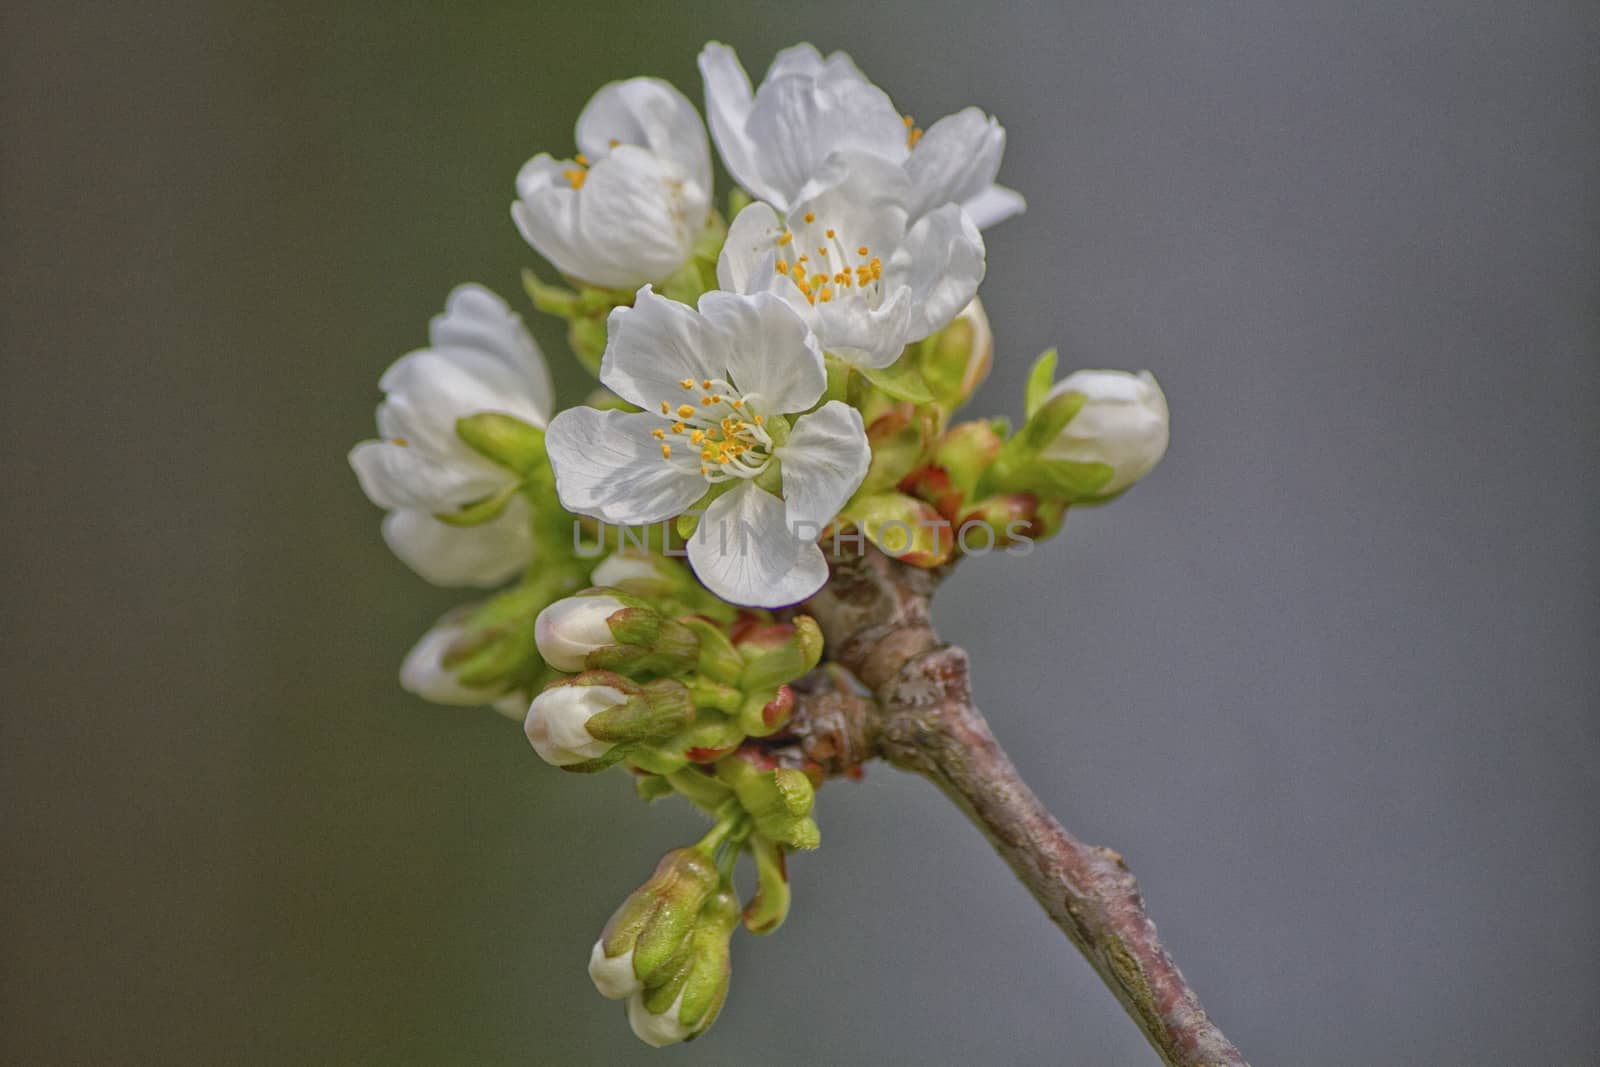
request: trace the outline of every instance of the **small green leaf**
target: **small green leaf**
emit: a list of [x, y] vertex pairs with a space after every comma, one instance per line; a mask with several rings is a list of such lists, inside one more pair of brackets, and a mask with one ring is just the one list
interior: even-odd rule
[[877, 369], [860, 368], [862, 373], [875, 387], [897, 399], [916, 404], [932, 402], [933, 396], [922, 376], [909, 360], [901, 358], [887, 368]]
[[1053, 348], [1041, 353], [1031, 369], [1025, 387], [1025, 417], [1031, 418], [1034, 413], [1044, 402], [1053, 384], [1057, 360], [1057, 351]]
[[1086, 394], [1070, 390], [1051, 398], [1035, 409], [1022, 428], [1021, 436], [1026, 447], [1035, 451], [1045, 448], [1058, 436], [1061, 431], [1082, 408], [1087, 400]]
[[1078, 502], [1094, 500], [1114, 475], [1114, 468], [1107, 464], [1057, 460], [1039, 460], [1024, 473], [1050, 495]]

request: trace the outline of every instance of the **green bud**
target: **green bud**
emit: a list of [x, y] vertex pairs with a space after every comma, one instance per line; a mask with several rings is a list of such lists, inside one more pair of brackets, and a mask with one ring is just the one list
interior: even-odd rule
[[946, 472], [952, 487], [969, 498], [980, 479], [999, 455], [1004, 443], [991, 422], [980, 420], [960, 424], [951, 428], [934, 448], [932, 460], [934, 465]]
[[603, 684], [619, 689], [629, 696], [627, 702], [610, 708], [589, 718], [585, 726], [588, 733], [598, 740], [616, 743], [667, 739], [685, 729], [693, 719], [695, 713], [689, 690], [680, 682], [670, 679], [658, 679], [639, 686], [620, 676], [603, 670], [590, 670], [570, 680], [565, 684], [584, 684], [586, 679], [598, 679], [593, 684]]
[[673, 849], [662, 858], [651, 878], [628, 897], [607, 922], [591, 956], [590, 971], [603, 995], [623, 997], [651, 983], [672, 960], [694, 928], [703, 904], [722, 882], [714, 860], [696, 847]]
[[763, 737], [773, 734], [787, 724], [794, 710], [796, 699], [793, 689], [787, 683], [768, 691], [759, 691], [749, 694], [741, 703], [738, 714], [740, 726], [744, 733], [750, 736]]
[[947, 561], [955, 548], [955, 533], [950, 523], [933, 505], [900, 492], [889, 492], [850, 502], [848, 516], [866, 538], [887, 555], [918, 567], [935, 567]]
[[975, 298], [950, 324], [917, 347], [918, 363], [923, 378], [937, 401], [951, 411], [965, 402], [986, 378], [992, 366], [993, 340], [991, 329], [980, 300]]
[[715, 770], [719, 777], [731, 786], [740, 804], [750, 816], [758, 832], [775, 841], [798, 848], [815, 848], [820, 838], [815, 822], [809, 818], [814, 802], [814, 787], [804, 772], [791, 768], [761, 770], [741, 757], [721, 761]]
[[632, 995], [627, 1009], [630, 1024], [638, 1038], [656, 1047], [692, 1039], [712, 1026], [725, 1000], [731, 975], [730, 938], [740, 919], [740, 906], [731, 886], [725, 885], [706, 900], [693, 927], [673, 959], [643, 990]]
[[745, 664], [738, 684], [748, 692], [769, 691], [806, 673], [820, 660], [822, 649], [821, 631], [814, 620], [807, 616], [798, 616], [793, 622], [760, 624], [747, 628], [732, 642]]

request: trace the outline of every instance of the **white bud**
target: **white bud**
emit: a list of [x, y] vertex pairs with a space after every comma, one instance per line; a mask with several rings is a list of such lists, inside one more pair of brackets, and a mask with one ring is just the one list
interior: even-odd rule
[[693, 1031], [679, 1019], [684, 995], [681, 991], [667, 1011], [659, 1015], [651, 1013], [644, 1004], [644, 991], [636, 991], [630, 996], [627, 1007], [627, 1013], [630, 1026], [637, 1037], [650, 1046], [658, 1048], [684, 1041]]
[[1055, 385], [1049, 394], [1052, 398], [1072, 391], [1086, 396], [1084, 405], [1040, 454], [1042, 459], [1107, 464], [1115, 471], [1100, 493], [1108, 496], [1123, 490], [1147, 474], [1165, 454], [1169, 438], [1169, 413], [1166, 399], [1157, 381], [1147, 370], [1137, 373], [1103, 370], [1078, 370]]
[[553, 668], [567, 672], [579, 672], [585, 669], [585, 659], [591, 651], [618, 644], [606, 622], [608, 617], [626, 607], [620, 600], [606, 595], [568, 597], [550, 604], [536, 617], [535, 640], [541, 656]]
[[602, 685], [575, 685], [557, 684], [541, 692], [531, 703], [524, 724], [526, 736], [541, 758], [555, 766], [576, 764], [604, 756], [614, 744], [596, 739], [584, 728], [591, 717], [627, 701], [628, 697], [617, 689]]
[[602, 941], [597, 940], [592, 950], [587, 972], [601, 995], [610, 999], [623, 999], [641, 990], [642, 984], [635, 974], [633, 965], [634, 949], [630, 948], [627, 952], [615, 957], [606, 957]]
[[458, 621], [461, 612], [453, 612], [444, 617], [420, 639], [404, 659], [400, 672], [400, 684], [405, 690], [433, 703], [458, 706], [486, 705], [495, 702], [501, 695], [497, 690], [472, 688], [462, 685], [453, 674], [443, 666], [442, 659], [452, 645], [465, 632]]

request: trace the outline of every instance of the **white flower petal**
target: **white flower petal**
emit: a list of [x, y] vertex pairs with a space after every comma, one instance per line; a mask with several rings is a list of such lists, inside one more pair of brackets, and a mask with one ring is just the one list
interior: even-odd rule
[[815, 412], [799, 417], [786, 444], [775, 451], [780, 461], [787, 520], [791, 530], [803, 537], [823, 530], [863, 481], [872, 457], [860, 412], [840, 401], [830, 401]]
[[774, 271], [777, 243], [787, 228], [782, 216], [768, 204], [759, 201], [747, 205], [731, 222], [718, 262], [717, 275], [720, 288], [731, 292], [746, 293], [768, 290], [777, 277]]
[[709, 208], [709, 189], [683, 178], [646, 149], [624, 144], [590, 167], [581, 188], [572, 188], [565, 173], [571, 167], [542, 154], [526, 164], [516, 180], [519, 198], [512, 206], [512, 217], [530, 245], [568, 276], [598, 286], [627, 289], [668, 277], [686, 261]]
[[687, 1039], [693, 1030], [681, 1022], [681, 1010], [687, 986], [663, 1014], [658, 1015], [651, 1013], [645, 1005], [644, 991], [634, 992], [627, 1001], [627, 1016], [630, 1026], [637, 1037], [651, 1047], [658, 1048], [679, 1043]]
[[493, 469], [493, 465], [471, 450], [456, 434], [456, 422], [462, 417], [481, 412], [501, 412], [541, 426], [547, 413], [534, 401], [531, 385], [520, 371], [488, 352], [462, 347], [420, 349], [401, 358], [389, 367], [378, 383], [386, 397], [377, 414], [380, 433], [386, 437], [399, 437], [422, 450], [466, 463], [477, 462]]
[[783, 299], [771, 293], [748, 295], [711, 290], [702, 296], [698, 309], [709, 325], [721, 333], [724, 362], [722, 377], [737, 388], [760, 412], [782, 414], [806, 410], [816, 403], [826, 388], [826, 372], [821, 353], [805, 321]]
[[509, 473], [493, 466], [473, 453], [469, 456], [444, 459], [417, 446], [401, 444], [391, 439], [363, 441], [353, 448], [349, 455], [349, 461], [364, 492], [372, 502], [385, 509], [414, 509], [429, 513], [447, 512], [492, 494], [504, 486], [510, 477]]
[[996, 120], [973, 106], [935, 122], [913, 148], [906, 163], [906, 170], [912, 182], [911, 215], [919, 217], [947, 203], [963, 204], [992, 186], [999, 169], [1005, 146], [1005, 132]]
[[513, 497], [500, 517], [478, 526], [459, 527], [440, 522], [427, 512], [405, 509], [393, 511], [383, 520], [383, 538], [395, 554], [427, 582], [444, 587], [471, 586], [489, 588], [502, 584], [528, 565], [534, 555], [528, 503], [523, 496]]
[[992, 185], [963, 203], [963, 208], [981, 231], [1027, 210], [1026, 201], [1022, 195], [1011, 189], [1000, 185]]
[[433, 703], [454, 706], [490, 705], [500, 694], [496, 690], [470, 688], [462, 685], [453, 674], [443, 667], [442, 659], [463, 631], [456, 619], [462, 613], [459, 609], [441, 618], [417, 643], [404, 659], [400, 672], [400, 684], [405, 690]]
[[648, 412], [630, 413], [579, 407], [560, 412], [551, 422], [546, 439], [547, 451], [554, 469], [560, 501], [567, 510], [621, 525], [644, 525], [676, 517], [703, 495], [707, 487], [692, 458], [685, 452], [683, 463], [665, 460], [650, 430], [661, 426], [661, 418]]
[[974, 297], [985, 272], [985, 250], [980, 232], [959, 206], [948, 204], [919, 219], [890, 259], [885, 270], [885, 278], [909, 286], [913, 295], [913, 312], [908, 341], [920, 340], [949, 323]]
[[697, 380], [722, 375], [723, 354], [718, 347], [719, 336], [707, 328], [703, 319], [691, 307], [657, 295], [647, 286], [639, 290], [632, 308], [617, 307], [608, 319], [607, 342], [599, 375], [601, 382], [624, 399], [651, 412], [664, 400], [675, 404], [683, 391], [678, 383], [685, 378]]
[[704, 83], [707, 119], [720, 156], [734, 181], [759, 199], [776, 199], [781, 194], [763, 181], [758, 163], [759, 149], [745, 131], [753, 103], [753, 90], [748, 76], [733, 49], [714, 41], [706, 45], [700, 54], [698, 62]]
[[815, 74], [783, 73], [769, 76], [757, 90], [745, 130], [759, 149], [758, 159], [764, 181], [781, 195], [780, 207], [792, 204], [829, 154], [839, 151], [855, 151], [874, 154], [898, 165], [907, 158], [905, 126], [888, 95], [864, 79], [847, 56], [837, 62], [830, 60]]
[[856, 365], [873, 369], [887, 367], [898, 359], [911, 336], [914, 316], [913, 297], [910, 288], [901, 286], [893, 290], [875, 309], [857, 300], [840, 300], [816, 305], [813, 310], [813, 327], [826, 351]]
[[828, 580], [827, 562], [815, 542], [798, 539], [788, 527], [784, 502], [748, 481], [717, 498], [706, 511], [687, 547], [689, 559], [698, 577], [711, 592], [734, 604], [771, 608], [797, 603], [812, 594]]
[[493, 292], [478, 284], [463, 284], [452, 291], [447, 300], [445, 311], [433, 319], [430, 328], [430, 342], [436, 348], [465, 348], [486, 352], [501, 359], [519, 374], [529, 404], [538, 411], [539, 417], [534, 424], [543, 428], [553, 408], [553, 391], [546, 361], [522, 320]]
[[682, 177], [693, 182], [709, 194], [712, 182], [709, 149], [705, 128], [693, 106], [674, 86], [658, 78], [641, 77], [607, 84], [594, 95], [580, 114], [575, 131], [579, 150], [592, 160], [604, 159], [619, 144], [640, 146], [673, 166]]

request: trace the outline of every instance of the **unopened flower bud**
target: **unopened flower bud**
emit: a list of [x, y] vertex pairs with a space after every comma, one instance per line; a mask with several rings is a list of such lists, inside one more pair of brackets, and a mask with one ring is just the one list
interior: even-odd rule
[[675, 673], [692, 665], [698, 653], [698, 641], [693, 633], [635, 597], [614, 589], [596, 588], [553, 603], [541, 612], [535, 626], [535, 639], [546, 662], [560, 670], [606, 669], [634, 673]]
[[601, 594], [567, 597], [550, 604], [538, 616], [535, 625], [535, 638], [540, 654], [549, 665], [561, 671], [576, 672], [585, 670], [587, 656], [595, 650], [619, 644], [607, 622], [611, 616], [625, 609], [626, 605], [615, 596]]
[[520, 586], [484, 602], [460, 607], [446, 614], [419, 640], [403, 661], [399, 678], [404, 689], [435, 703], [451, 705], [496, 705], [509, 692], [536, 678], [540, 669], [529, 646], [534, 604], [527, 589]]
[[887, 555], [906, 563], [927, 568], [938, 566], [949, 559], [954, 547], [954, 534], [950, 521], [931, 504], [899, 492], [886, 492], [859, 500], [851, 504], [850, 517], [869, 541]]
[[823, 649], [823, 638], [818, 624], [810, 616], [800, 615], [789, 622], [761, 624], [744, 628], [734, 635], [733, 645], [745, 663], [738, 684], [748, 692], [767, 692], [806, 673], [820, 661]]
[[989, 322], [979, 299], [975, 297], [954, 320], [923, 346], [919, 363], [922, 376], [937, 400], [951, 410], [966, 401], [985, 380], [992, 366], [993, 338]]
[[759, 832], [774, 841], [796, 848], [816, 848], [821, 838], [816, 824], [810, 817], [815, 795], [814, 786], [804, 772], [793, 768], [761, 769], [742, 758], [737, 757], [720, 761], [715, 769], [718, 777], [731, 787], [740, 804], [750, 816]]
[[525, 723], [525, 733], [542, 758], [556, 766], [571, 766], [606, 757], [617, 744], [666, 739], [684, 730], [694, 719], [694, 703], [686, 686], [672, 679], [658, 679], [642, 685], [610, 671], [593, 670], [552, 683], [532, 701]]
[[591, 953], [589, 972], [599, 992], [610, 999], [622, 999], [640, 990], [675, 956], [696, 923], [702, 904], [721, 882], [713, 858], [693, 847], [674, 849], [663, 856], [651, 878], [628, 897], [607, 922]]
[[680, 951], [665, 969], [629, 997], [628, 1020], [636, 1036], [655, 1048], [691, 1039], [712, 1026], [726, 998], [731, 974], [730, 937], [740, 918], [740, 905], [730, 886], [724, 885], [707, 899]]
[[938, 431], [940, 418], [933, 410], [908, 403], [897, 403], [865, 425], [871, 453], [871, 462], [860, 491], [867, 494], [890, 489], [923, 461], [931, 439]]
[[524, 724], [525, 734], [538, 755], [553, 766], [568, 766], [602, 758], [607, 755], [617, 742], [596, 739], [585, 727], [592, 718], [610, 710], [627, 704], [629, 696], [616, 687], [604, 685], [569, 685], [557, 683], [541, 692], [531, 703]]
[[1149, 472], [1164, 455], [1169, 439], [1169, 412], [1166, 398], [1154, 377], [1147, 371], [1134, 374], [1119, 371], [1079, 370], [1053, 386], [1045, 406], [1057, 398], [1079, 393], [1084, 399], [1082, 405], [1038, 455], [1042, 461], [1106, 465], [1111, 471], [1109, 479], [1096, 491], [1096, 499], [1120, 493]]

